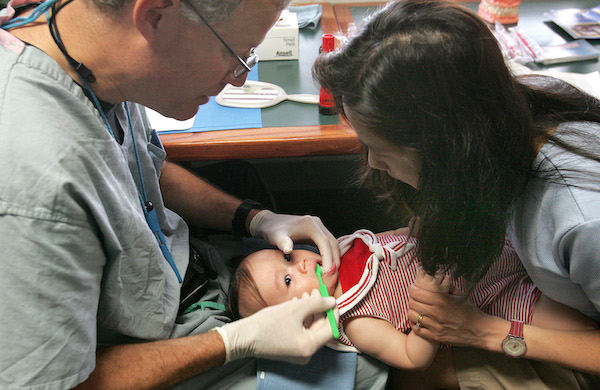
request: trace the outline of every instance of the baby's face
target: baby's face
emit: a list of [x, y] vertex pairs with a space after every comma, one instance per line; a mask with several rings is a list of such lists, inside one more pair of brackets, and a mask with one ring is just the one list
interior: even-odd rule
[[[282, 251], [269, 249], [260, 251], [250, 255], [247, 259], [250, 271], [265, 302], [270, 306], [289, 300], [295, 297], [300, 298], [304, 292], [310, 292], [315, 289], [319, 289], [319, 283], [316, 273], [316, 264], [321, 262], [321, 255], [305, 250], [294, 250], [287, 260]], [[337, 269], [331, 274], [321, 276], [331, 296], [334, 292], [338, 279]]]

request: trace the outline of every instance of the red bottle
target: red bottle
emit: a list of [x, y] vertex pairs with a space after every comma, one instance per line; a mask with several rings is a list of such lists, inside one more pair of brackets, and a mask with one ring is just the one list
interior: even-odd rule
[[[335, 115], [335, 103], [332, 95], [329, 90], [322, 87], [320, 88], [319, 103], [319, 113], [323, 115]], [[335, 38], [333, 34], [327, 33], [322, 35], [322, 52], [325, 53], [329, 52], [334, 51], [335, 47]]]

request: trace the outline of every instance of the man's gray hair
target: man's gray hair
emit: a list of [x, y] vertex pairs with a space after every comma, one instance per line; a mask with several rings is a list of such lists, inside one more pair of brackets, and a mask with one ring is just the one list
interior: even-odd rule
[[[196, 13], [185, 3], [188, 2], [192, 3], [199, 13], [206, 19], [209, 24], [213, 24], [223, 20], [228, 16], [240, 5], [243, 0], [183, 0], [182, 14], [194, 22], [201, 22]], [[276, 0], [277, 2], [278, 9], [282, 10], [287, 7], [292, 0]], [[251, 0], [245, 0], [250, 2], [249, 6], [252, 6]]]
[[[251, 0], [182, 0], [182, 14], [192, 21], [199, 23], [201, 20], [191, 8], [187, 4], [188, 2], [193, 4], [194, 6], [210, 24], [216, 23], [225, 19], [244, 1], [248, 1], [252, 7]], [[90, 0], [95, 4], [105, 8], [116, 10], [120, 10], [129, 0]], [[287, 7], [292, 0], [272, 0], [277, 2], [278, 8], [282, 10]]]

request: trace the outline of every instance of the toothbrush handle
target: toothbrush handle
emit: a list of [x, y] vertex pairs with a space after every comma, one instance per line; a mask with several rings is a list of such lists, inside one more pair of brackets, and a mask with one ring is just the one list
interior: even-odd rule
[[[328, 319], [335, 339], [339, 339], [340, 336], [338, 327], [334, 316], [333, 309], [328, 309], [326, 313]], [[322, 297], [328, 297], [329, 295], [328, 291], [322, 279], [322, 272], [321, 268], [318, 263], [316, 266], [316, 272], [319, 282], [319, 290]]]
[[326, 313], [333, 333], [333, 337], [338, 340], [340, 337], [339, 331], [335, 318], [333, 311], [333, 309], [329, 309]]

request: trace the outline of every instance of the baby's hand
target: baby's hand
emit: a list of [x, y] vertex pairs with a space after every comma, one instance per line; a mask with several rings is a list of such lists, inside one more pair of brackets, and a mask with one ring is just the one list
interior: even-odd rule
[[417, 266], [417, 276], [414, 284], [418, 287], [432, 292], [449, 293], [452, 282], [451, 277], [445, 273], [438, 272], [435, 276], [431, 276], [426, 273], [422, 268], [423, 267]]

